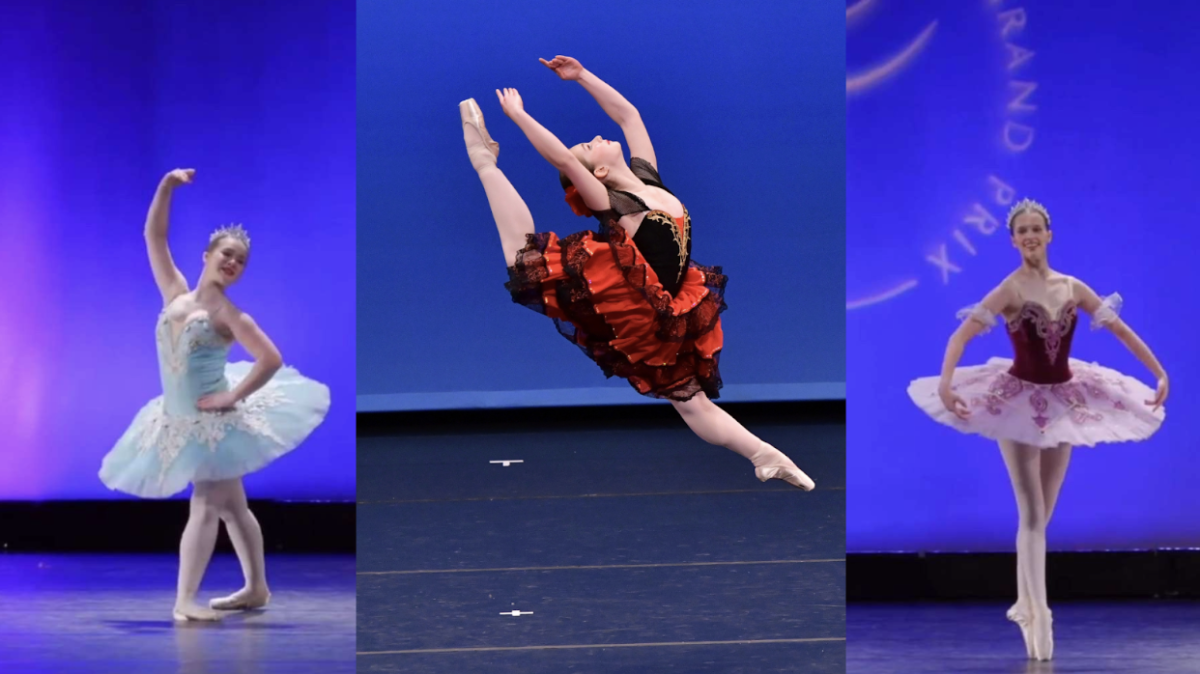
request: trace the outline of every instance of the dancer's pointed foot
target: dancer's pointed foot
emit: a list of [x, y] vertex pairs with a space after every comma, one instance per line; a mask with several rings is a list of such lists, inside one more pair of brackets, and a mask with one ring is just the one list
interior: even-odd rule
[[488, 167], [495, 167], [499, 152], [499, 144], [492, 140], [486, 129], [481, 111], [475, 100], [471, 98], [460, 102], [460, 115], [463, 125], [464, 141], [473, 167], [478, 171]]
[[755, 473], [759, 480], [765, 482], [771, 479], [779, 479], [806, 491], [810, 491], [815, 488], [815, 482], [795, 465], [787, 456], [769, 444], [762, 442], [759, 452], [751, 459], [755, 467]]
[[246, 587], [231, 595], [210, 600], [209, 604], [210, 608], [223, 611], [252, 610], [264, 607], [269, 603], [271, 595], [267, 589], [254, 589]]
[[1033, 659], [1040, 661], [1049, 661], [1053, 659], [1054, 642], [1053, 640], [1052, 619], [1050, 611], [1046, 610], [1035, 614], [1033, 618], [1031, 630], [1033, 634]]
[[191, 601], [186, 602], [177, 602], [173, 610], [173, 619], [177, 622], [186, 622], [190, 621], [211, 622], [219, 621], [222, 615], [216, 611], [202, 607]]
[[1035, 655], [1033, 635], [1031, 629], [1031, 619], [1019, 603], [1014, 605], [1006, 612], [1006, 618], [1016, 624], [1020, 629], [1027, 653], [1027, 656], [1031, 659], [1036, 659]]

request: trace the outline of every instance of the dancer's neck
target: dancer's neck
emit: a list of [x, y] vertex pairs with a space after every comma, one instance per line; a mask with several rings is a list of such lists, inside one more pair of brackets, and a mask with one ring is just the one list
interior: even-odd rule
[[207, 302], [220, 299], [225, 296], [224, 288], [220, 283], [202, 278], [194, 293], [195, 300], [199, 303], [203, 304]]
[[1052, 273], [1051, 269], [1046, 258], [1042, 258], [1035, 260], [1024, 259], [1022, 263], [1021, 270], [1024, 274], [1037, 276], [1044, 280]]
[[621, 164], [617, 166], [609, 167], [609, 174], [605, 181], [605, 185], [608, 189], [629, 192], [635, 192], [645, 185], [632, 171], [626, 164]]

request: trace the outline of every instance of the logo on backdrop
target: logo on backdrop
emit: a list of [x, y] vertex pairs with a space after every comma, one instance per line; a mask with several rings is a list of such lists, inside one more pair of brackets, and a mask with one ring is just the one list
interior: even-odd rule
[[[890, 300], [922, 285], [947, 286], [956, 278], [977, 254], [977, 243], [996, 234], [1007, 235], [1005, 216], [1015, 197], [1014, 186], [998, 171], [981, 176], [979, 193], [962, 195], [961, 210], [942, 224], [940, 233], [935, 229], [921, 259], [913, 261], [909, 277], [871, 295], [847, 296], [847, 310], [861, 309]], [[1003, 124], [995, 130], [1002, 153], [1016, 158], [1029, 150], [1036, 138], [1033, 116], [1037, 109], [1034, 99], [1038, 84], [1029, 73], [1035, 52], [1023, 44], [1022, 36], [1029, 20], [1027, 11], [1010, 0], [981, 0], [992, 21], [992, 38], [988, 43], [1003, 52], [1004, 59], [1003, 78], [1006, 89]], [[856, 99], [868, 97], [879, 84], [895, 79], [918, 76], [927, 47], [936, 41], [939, 31], [955, 30], [954, 26], [942, 27], [936, 17], [931, 17], [928, 23], [899, 50], [862, 70], [847, 73], [846, 84], [847, 106], [853, 105]], [[847, 40], [852, 40], [855, 26], [871, 20], [876, 8], [896, 0], [853, 0], [847, 7]]]

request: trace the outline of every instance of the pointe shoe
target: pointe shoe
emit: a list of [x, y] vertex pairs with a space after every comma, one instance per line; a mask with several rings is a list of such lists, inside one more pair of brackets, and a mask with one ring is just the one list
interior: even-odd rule
[[192, 605], [193, 606], [177, 607], [173, 609], [172, 615], [174, 622], [216, 622], [221, 620], [221, 615], [215, 611]]
[[760, 481], [766, 482], [772, 479], [779, 479], [788, 483], [805, 491], [812, 491], [815, 487], [815, 482], [804, 473], [797, 468], [791, 468], [783, 466], [772, 466], [756, 468], [755, 473]]
[[243, 590], [228, 596], [210, 600], [209, 605], [211, 609], [223, 611], [253, 610], [265, 607], [269, 602], [271, 595], [269, 591], [264, 594], [254, 594]]
[[487, 158], [475, 156], [480, 148], [491, 155], [490, 162], [493, 166], [498, 158], [499, 150], [499, 144], [493, 140], [487, 132], [482, 113], [474, 98], [470, 98], [459, 103], [460, 115], [463, 125], [475, 129], [479, 136], [479, 143], [466, 142], [468, 153], [471, 157], [472, 163], [478, 171], [480, 161], [487, 163]]
[[1017, 625], [1020, 629], [1027, 653], [1028, 659], [1035, 659], [1034, 644], [1029, 617], [1022, 612], [1015, 605], [1006, 612], [1006, 618]]
[[1053, 639], [1052, 620], [1049, 610], [1043, 616], [1039, 615], [1034, 618], [1032, 627], [1033, 637], [1033, 658], [1039, 661], [1049, 661], [1053, 659], [1054, 643]]
[[762, 466], [756, 466], [755, 473], [760, 481], [765, 482], [771, 479], [779, 479], [808, 492], [815, 488], [815, 482], [801, 470], [781, 452], [763, 441], [759, 452], [769, 452], [775, 455], [773, 463]]

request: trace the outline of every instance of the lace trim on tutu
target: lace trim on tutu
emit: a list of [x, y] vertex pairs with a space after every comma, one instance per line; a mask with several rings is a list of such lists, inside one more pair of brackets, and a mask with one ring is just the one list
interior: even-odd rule
[[983, 329], [980, 334], [985, 334], [995, 327], [997, 323], [996, 315], [988, 309], [981, 303], [977, 303], [963, 308], [956, 313], [956, 318], [961, 321], [974, 320], [982, 325]]
[[[304, 377], [292, 367], [284, 366], [262, 387], [229, 410], [201, 411], [185, 403], [192, 398], [176, 387], [167, 386], [165, 393], [144, 405], [125, 432], [103, 459], [99, 473], [100, 480], [111, 489], [146, 498], [165, 498], [182, 491], [189, 483], [237, 478], [259, 470], [297, 447], [324, 421], [330, 403], [328, 386]], [[235, 362], [225, 365], [225, 380], [232, 391], [253, 369], [253, 363]]]
[[1109, 326], [1118, 319], [1121, 310], [1123, 306], [1123, 299], [1119, 293], [1114, 293], [1102, 298], [1101, 304], [1092, 315], [1091, 320], [1091, 329], [1094, 330]]
[[512, 265], [508, 267], [509, 281], [505, 283], [505, 288], [509, 291], [513, 301], [541, 314], [547, 314], [541, 283], [551, 276], [553, 270], [543, 252], [558, 239], [553, 232], [539, 232], [526, 235], [526, 245], [517, 253]]
[[165, 481], [166, 474], [184, 448], [193, 440], [214, 451], [230, 431], [236, 429], [283, 444], [285, 440], [276, 434], [266, 416], [269, 410], [280, 406], [288, 400], [286, 394], [278, 387], [268, 385], [238, 403], [233, 410], [221, 412], [200, 411], [193, 415], [173, 415], [166, 413], [162, 397], [155, 401], [147, 423], [136, 442], [139, 452], [156, 452], [161, 466], [160, 481]]

